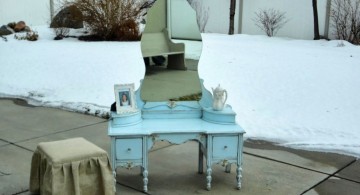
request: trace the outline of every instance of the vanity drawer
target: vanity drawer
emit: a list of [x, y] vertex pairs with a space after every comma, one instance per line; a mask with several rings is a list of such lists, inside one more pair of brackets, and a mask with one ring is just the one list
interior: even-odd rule
[[116, 151], [116, 159], [119, 160], [130, 159], [134, 160], [137, 159], [141, 159], [143, 155], [142, 156], [143, 152], [142, 150], [143, 146], [142, 147], [143, 142], [142, 138], [128, 138], [124, 139], [116, 139], [116, 145], [115, 143]]
[[218, 159], [232, 159], [237, 158], [238, 144], [238, 137], [236, 136], [216, 136], [218, 137], [213, 137], [213, 158]]

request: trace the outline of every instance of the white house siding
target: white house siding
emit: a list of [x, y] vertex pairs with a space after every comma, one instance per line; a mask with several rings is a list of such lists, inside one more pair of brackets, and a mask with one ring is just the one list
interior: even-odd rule
[[[170, 19], [170, 24], [167, 26], [171, 26], [172, 30], [172, 37], [178, 38], [189, 39], [199, 39], [197, 26], [196, 25], [196, 20], [194, 20], [195, 14], [191, 10], [184, 12], [184, 10], [188, 10], [188, 4], [186, 0], [168, 0], [170, 14], [168, 15]], [[198, 1], [198, 5], [202, 7], [202, 11], [208, 13], [208, 21], [203, 32], [208, 33], [220, 33], [227, 34], [229, 30], [229, 20], [230, 14], [229, 10], [230, 6], [230, 0], [194, 0]], [[236, 12], [235, 16], [234, 27], [234, 32], [238, 34], [239, 20], [239, 0], [237, 0]], [[192, 24], [184, 24], [190, 22]]]
[[[237, 0], [235, 20], [235, 33], [239, 33], [255, 35], [265, 35], [254, 23], [252, 19], [256, 16], [254, 13], [260, 9], [265, 9], [272, 8], [277, 10], [286, 12], [286, 16], [290, 21], [281, 29], [279, 31], [276, 36], [288, 37], [302, 39], [313, 39], [313, 23], [312, 0]], [[12, 22], [16, 22], [22, 20], [26, 22], [29, 26], [49, 24], [50, 22], [50, 0], [0, 0], [0, 26]], [[230, 0], [197, 0], [203, 2], [204, 9], [209, 9], [209, 17], [205, 32], [210, 33], [228, 33], [229, 23], [229, 14]], [[330, 38], [334, 38], [333, 31], [330, 24], [328, 34], [326, 34], [326, 12], [327, 0], [318, 0], [319, 29], [321, 35], [329, 36]], [[59, 5], [59, 0], [53, 0], [55, 13], [58, 11]], [[171, 1], [178, 1], [187, 2], [186, 0], [168, 0]]]
[[[253, 20], [255, 17], [255, 12], [261, 9], [267, 9], [271, 8], [279, 11], [286, 12], [286, 17], [289, 21], [280, 29], [276, 35], [277, 36], [287, 37], [301, 39], [313, 39], [314, 35], [313, 22], [313, 17], [312, 0], [237, 0], [236, 3], [235, 26], [235, 33], [249, 34], [254, 35], [264, 35], [265, 33], [256, 26]], [[203, 4], [202, 5], [204, 10], [208, 10], [209, 18], [205, 30], [206, 33], [222, 33], [227, 34], [229, 29], [229, 16], [230, 0], [196, 0]], [[324, 35], [326, 31], [325, 29], [327, 0], [318, 0], [318, 7], [319, 29], [321, 35]], [[187, 17], [191, 17], [191, 14], [185, 14], [182, 12], [175, 10], [180, 8], [179, 4], [185, 4], [187, 0], [170, 0], [172, 5], [170, 12], [178, 12], [171, 15], [171, 22], [175, 18], [182, 18], [185, 22]], [[179, 37], [185, 38], [190, 38], [193, 36], [189, 35], [189, 28], [185, 34], [186, 28], [175, 28], [172, 33]]]
[[[209, 17], [208, 22], [205, 29], [205, 32], [216, 33], [222, 33], [226, 34], [229, 32], [229, 28], [230, 6], [230, 0], [199, 0], [202, 1], [205, 8], [209, 8]], [[236, 9], [234, 25], [234, 32], [238, 34], [239, 20], [239, 9], [240, 1], [236, 0]]]
[[25, 21], [28, 26], [41, 25], [50, 23], [50, 5], [49, 0], [0, 0], [0, 26], [12, 22]]
[[[286, 12], [286, 18], [290, 20], [279, 30], [276, 36], [288, 37], [302, 39], [313, 39], [314, 36], [313, 19], [312, 0], [243, 0], [242, 29], [241, 33], [246, 34], [257, 35], [261, 35], [266, 34], [258, 28], [254, 23], [253, 18], [255, 18], [255, 12], [261, 9], [267, 9], [271, 8], [282, 12]], [[325, 31], [326, 7], [326, 0], [318, 0], [318, 7], [319, 29], [321, 35], [323, 35]]]
[[196, 13], [188, 3], [186, 0], [169, 0], [167, 1], [168, 7], [168, 23], [167, 25], [170, 31], [171, 35], [172, 38], [177, 39], [184, 39], [197, 40], [201, 39], [198, 26], [196, 20]]

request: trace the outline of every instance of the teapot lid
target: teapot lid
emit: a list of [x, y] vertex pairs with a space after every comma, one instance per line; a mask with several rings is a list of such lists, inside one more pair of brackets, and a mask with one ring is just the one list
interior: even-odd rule
[[220, 85], [220, 83], [215, 89], [214, 91], [223, 91], [224, 90]]

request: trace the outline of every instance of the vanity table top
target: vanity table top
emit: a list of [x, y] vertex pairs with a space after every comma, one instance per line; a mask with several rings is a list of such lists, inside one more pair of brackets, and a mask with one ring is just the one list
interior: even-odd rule
[[224, 133], [228, 134], [235, 133], [246, 133], [238, 124], [218, 124], [205, 121], [200, 118], [189, 118], [187, 119], [143, 119], [140, 123], [133, 125], [125, 126], [121, 126], [113, 125], [111, 120], [109, 121], [108, 130], [108, 136], [141, 135], [148, 135], [160, 133], [165, 134], [167, 133], [172, 134], [176, 133], [180, 134], [185, 133], [194, 133], [215, 134], [219, 134]]

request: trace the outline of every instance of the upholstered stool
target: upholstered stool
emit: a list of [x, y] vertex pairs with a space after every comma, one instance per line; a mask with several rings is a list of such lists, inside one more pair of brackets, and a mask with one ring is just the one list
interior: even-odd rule
[[107, 152], [88, 141], [83, 138], [75, 138], [58, 141], [38, 143], [37, 150], [33, 153], [30, 178], [30, 192], [44, 194], [72, 194], [81, 195], [99, 194], [103, 195], [111, 194], [115, 194], [114, 179], [110, 163], [108, 157]]

